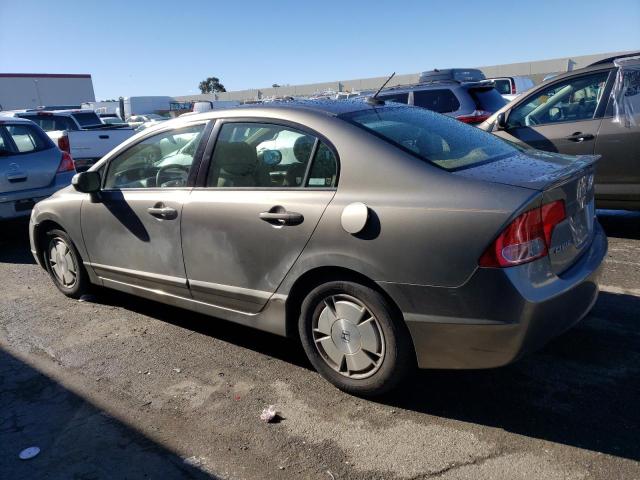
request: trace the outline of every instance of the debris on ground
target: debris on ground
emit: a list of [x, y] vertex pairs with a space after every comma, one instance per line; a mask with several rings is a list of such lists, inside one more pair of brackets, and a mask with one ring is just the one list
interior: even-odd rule
[[95, 298], [95, 295], [85, 294], [78, 299], [79, 302], [94, 302]]
[[280, 420], [280, 417], [276, 409], [275, 405], [270, 405], [264, 408], [260, 416], [260, 419], [267, 423], [274, 423]]
[[181, 373], [181, 369], [179, 368], [174, 368], [173, 371], [177, 373]]
[[28, 460], [33, 458], [37, 456], [40, 452], [40, 448], [36, 446], [26, 448], [19, 453], [19, 458], [22, 460]]

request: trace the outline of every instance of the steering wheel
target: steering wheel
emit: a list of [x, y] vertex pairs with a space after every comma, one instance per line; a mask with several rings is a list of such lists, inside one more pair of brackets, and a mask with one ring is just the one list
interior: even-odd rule
[[540, 123], [538, 119], [532, 115], [529, 115], [525, 117], [525, 122], [526, 126], [534, 126], [539, 124]]
[[[163, 183], [171, 181], [175, 181], [179, 180], [175, 178], [175, 170], [178, 170], [184, 174], [185, 185], [189, 173], [190, 167], [188, 166], [177, 164], [169, 164], [163, 166], [159, 168], [156, 174], [156, 186], [158, 187], [162, 186]], [[174, 170], [173, 175], [169, 176], [171, 170]], [[183, 185], [171, 185], [174, 186], [185, 186]]]

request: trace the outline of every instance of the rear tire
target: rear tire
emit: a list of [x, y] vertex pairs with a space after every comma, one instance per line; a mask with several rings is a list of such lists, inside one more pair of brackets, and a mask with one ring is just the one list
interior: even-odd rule
[[303, 347], [311, 363], [322, 376], [341, 390], [358, 396], [379, 396], [397, 387], [416, 366], [412, 342], [408, 330], [393, 308], [380, 292], [355, 282], [335, 281], [322, 284], [311, 291], [303, 301], [299, 321], [299, 333]]
[[65, 231], [57, 229], [51, 229], [46, 234], [43, 256], [46, 269], [58, 289], [64, 294], [69, 297], [77, 299], [89, 291], [90, 284], [88, 276], [83, 264], [80, 256], [75, 246]]

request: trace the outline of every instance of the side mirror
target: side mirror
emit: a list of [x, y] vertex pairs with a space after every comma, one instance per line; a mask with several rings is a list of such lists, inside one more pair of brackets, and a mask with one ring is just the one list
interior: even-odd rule
[[499, 113], [496, 119], [496, 125], [497, 129], [501, 130], [506, 128], [507, 127], [506, 116], [504, 112], [500, 112], [502, 113]]
[[269, 166], [275, 166], [279, 164], [282, 160], [282, 153], [278, 150], [264, 150], [262, 153], [262, 159], [263, 163]]
[[75, 189], [80, 192], [87, 193], [94, 193], [100, 191], [101, 182], [100, 173], [97, 171], [85, 171], [77, 174], [73, 176], [72, 180], [72, 184]]

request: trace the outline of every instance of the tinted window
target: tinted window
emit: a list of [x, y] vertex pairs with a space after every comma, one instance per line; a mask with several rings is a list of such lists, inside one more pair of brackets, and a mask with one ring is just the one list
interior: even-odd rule
[[497, 159], [518, 152], [515, 147], [495, 136], [451, 118], [421, 108], [396, 106], [353, 112], [340, 117], [411, 153], [420, 158], [449, 170], [465, 167]]
[[104, 186], [107, 189], [183, 187], [187, 185], [187, 181], [197, 148], [200, 142], [205, 125], [204, 124], [160, 133], [150, 137], [134, 145], [112, 160], [109, 164]]
[[497, 80], [494, 80], [495, 87], [501, 95], [507, 95], [511, 94], [511, 82], [507, 79], [501, 79]]
[[303, 186], [306, 170], [317, 138], [300, 131], [279, 125], [260, 123], [225, 123], [221, 129], [216, 144], [208, 174], [207, 187], [222, 187], [293, 188]]
[[495, 112], [504, 106], [507, 102], [495, 88], [480, 87], [482, 88], [469, 88], [468, 93], [475, 103], [476, 109], [488, 112]]
[[609, 71], [571, 78], [554, 84], [529, 97], [525, 102], [515, 107], [508, 116], [509, 127], [530, 126], [562, 122], [586, 120], [594, 117], [598, 104], [604, 92]]
[[320, 142], [315, 154], [307, 182], [307, 186], [313, 188], [320, 188], [335, 187], [337, 178], [337, 160], [334, 154], [328, 146], [321, 142]]
[[438, 90], [430, 90], [414, 91], [414, 105], [440, 113], [446, 113], [458, 110], [460, 106], [459, 102], [454, 93], [448, 89], [440, 89]]
[[408, 93], [396, 93], [398, 94], [386, 95], [379, 95], [379, 98], [385, 101], [390, 102], [400, 103], [407, 104], [408, 102]]
[[95, 112], [87, 112], [85, 113], [74, 113], [73, 116], [78, 123], [81, 127], [93, 126], [102, 124], [98, 116]]
[[20, 115], [20, 117], [29, 119], [38, 125], [43, 130], [46, 132], [50, 131], [67, 130], [77, 130], [77, 126], [69, 117], [46, 114], [42, 114], [40, 115]]
[[50, 143], [45, 140], [41, 135], [37, 129], [29, 125], [7, 125], [5, 128], [15, 147], [19, 153], [28, 153], [43, 150], [51, 147]]

